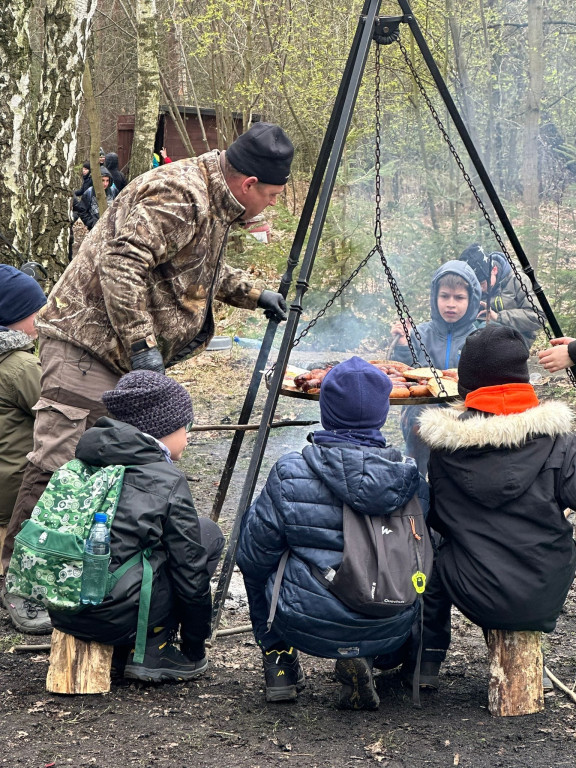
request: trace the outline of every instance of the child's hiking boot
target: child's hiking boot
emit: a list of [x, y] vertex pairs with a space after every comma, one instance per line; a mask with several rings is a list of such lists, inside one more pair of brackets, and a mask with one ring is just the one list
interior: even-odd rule
[[[420, 665], [420, 669], [419, 688], [426, 689], [438, 690], [439, 686], [439, 675], [441, 664], [439, 661], [422, 661]], [[404, 664], [401, 670], [402, 679], [409, 687], [413, 686], [414, 669]]]
[[156, 636], [147, 639], [144, 658], [141, 664], [134, 662], [134, 650], [130, 652], [124, 671], [124, 678], [136, 680], [147, 683], [178, 682], [192, 680], [204, 673], [208, 665], [207, 657], [197, 661], [192, 661], [172, 644], [172, 633], [164, 628], [157, 628], [160, 630]]
[[374, 685], [372, 669], [372, 658], [358, 657], [354, 658], [337, 660], [335, 667], [335, 676], [342, 685], [339, 698], [338, 708], [349, 710], [378, 710], [380, 701]]
[[8, 593], [3, 593], [3, 601], [13, 624], [19, 631], [27, 634], [36, 635], [51, 634], [53, 627], [47, 609], [41, 604], [28, 598], [21, 597]]
[[291, 648], [287, 650], [279, 650], [271, 649], [263, 652], [263, 661], [267, 702], [295, 701], [299, 691], [305, 687], [305, 676], [299, 661], [298, 654], [295, 649]]

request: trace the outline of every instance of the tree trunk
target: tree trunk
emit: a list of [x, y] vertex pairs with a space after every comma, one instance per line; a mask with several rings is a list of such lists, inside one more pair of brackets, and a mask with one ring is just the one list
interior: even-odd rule
[[107, 201], [103, 184], [98, 182], [99, 172], [100, 167], [99, 160], [99, 150], [101, 145], [100, 122], [96, 101], [94, 97], [93, 86], [90, 64], [86, 59], [83, 80], [84, 99], [86, 116], [88, 121], [90, 132], [90, 154], [89, 159], [94, 191], [97, 200], [100, 218], [104, 214], [107, 208]]
[[538, 231], [540, 187], [539, 158], [539, 136], [540, 110], [543, 91], [543, 0], [527, 0], [528, 27], [527, 36], [527, 50], [529, 74], [529, 81], [524, 126], [524, 141], [522, 170], [523, 200], [527, 224], [527, 252], [532, 265], [536, 270], [538, 258]]
[[110, 689], [110, 676], [113, 646], [105, 645], [95, 642], [86, 642], [55, 629], [52, 633], [49, 666], [46, 682], [46, 688], [50, 693], [71, 694], [90, 694], [107, 693]]
[[504, 630], [487, 630], [486, 638], [490, 659], [489, 708], [490, 713], [495, 716], [510, 716], [530, 714], [538, 712], [544, 708], [543, 685], [543, 667], [540, 632], [515, 632]]
[[476, 128], [476, 118], [474, 104], [470, 96], [473, 89], [470, 82], [467, 63], [462, 49], [461, 40], [462, 33], [461, 26], [455, 14], [453, 0], [445, 0], [446, 4], [446, 10], [454, 53], [456, 68], [460, 85], [460, 90], [462, 101], [462, 110], [465, 123], [471, 138], [479, 153], [480, 153], [480, 145]]
[[36, 135], [31, 166], [34, 170], [30, 221], [32, 229], [32, 253], [35, 259], [44, 264], [52, 279], [67, 266], [70, 219], [70, 183], [76, 152], [79, 109], [82, 93], [82, 82], [87, 45], [97, 0], [47, 0], [44, 19], [45, 39]]
[[[0, 167], [0, 231], [23, 255], [28, 256], [30, 252], [30, 235], [29, 228], [30, 216], [28, 195], [30, 163], [27, 156], [32, 130], [32, 117], [34, 113], [31, 103], [30, 75], [31, 51], [28, 33], [29, 12], [33, 0], [13, 0], [0, 4], [0, 106], [0, 156], [2, 160]], [[1, 261], [19, 266], [17, 258], [9, 248], [0, 242]]]
[[132, 179], [152, 168], [154, 145], [158, 121], [160, 86], [158, 55], [158, 41], [156, 28], [157, 20], [156, 0], [137, 0], [136, 6], [137, 22], [137, 53], [138, 65], [135, 128], [130, 160], [130, 178]]

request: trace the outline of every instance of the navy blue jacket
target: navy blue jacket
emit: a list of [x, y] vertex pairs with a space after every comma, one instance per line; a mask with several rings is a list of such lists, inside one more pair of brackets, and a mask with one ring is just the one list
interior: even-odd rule
[[[263, 492], [244, 516], [237, 558], [247, 589], [254, 632], [257, 640], [266, 650], [283, 641], [308, 654], [329, 658], [337, 658], [350, 655], [373, 656], [390, 653], [400, 648], [407, 640], [418, 611], [418, 604], [388, 619], [377, 619], [354, 613], [322, 586], [311, 573], [308, 565], [337, 569], [341, 562], [343, 549], [343, 501], [359, 514], [384, 515], [404, 505], [418, 493], [425, 515], [428, 508], [428, 487], [411, 460], [407, 460], [394, 448], [375, 448], [340, 442], [305, 447], [301, 453], [292, 452], [282, 457], [272, 469]], [[282, 555], [288, 547], [290, 552], [282, 582], [275, 619], [270, 632], [265, 629], [275, 574]]]

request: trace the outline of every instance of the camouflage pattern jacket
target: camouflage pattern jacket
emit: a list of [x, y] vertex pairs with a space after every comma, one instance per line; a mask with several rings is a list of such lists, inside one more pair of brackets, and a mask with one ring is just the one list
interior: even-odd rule
[[116, 373], [123, 374], [130, 370], [131, 345], [144, 339], [150, 347], [157, 345], [166, 364], [202, 352], [214, 334], [212, 303], [216, 299], [238, 307], [255, 309], [263, 286], [252, 281], [247, 273], [224, 264], [223, 257], [228, 229], [245, 211], [226, 185], [220, 164], [220, 154], [216, 149], [201, 156], [167, 164], [139, 176], [124, 189], [84, 241], [79, 251], [54, 288], [35, 322], [41, 335], [69, 342], [84, 349]]

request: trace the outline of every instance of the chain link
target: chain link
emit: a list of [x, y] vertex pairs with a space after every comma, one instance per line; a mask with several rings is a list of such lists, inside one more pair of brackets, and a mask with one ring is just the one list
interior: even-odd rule
[[432, 372], [443, 395], [447, 395], [441, 379], [424, 345], [420, 334], [408, 308], [395, 278], [385, 256], [382, 244], [381, 203], [381, 104], [380, 91], [381, 79], [380, 75], [381, 65], [381, 45], [377, 43], [375, 49], [375, 92], [374, 96], [375, 106], [375, 179], [376, 221], [374, 230], [376, 241], [375, 250], [379, 252], [380, 259], [385, 271], [395, 305], [414, 364], [418, 365], [419, 360], [412, 339], [413, 334]]

